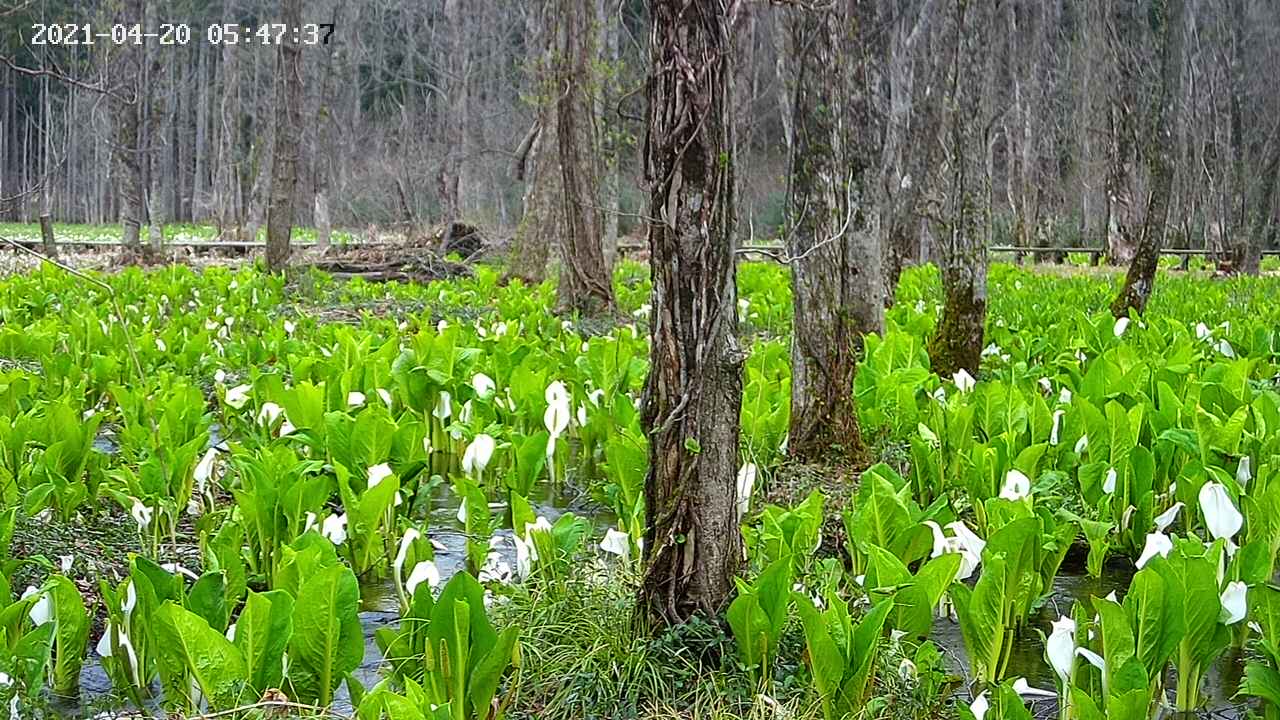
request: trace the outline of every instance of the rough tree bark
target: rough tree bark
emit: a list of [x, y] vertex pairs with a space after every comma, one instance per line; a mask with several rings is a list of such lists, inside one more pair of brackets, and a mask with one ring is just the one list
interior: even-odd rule
[[[140, 230], [146, 214], [144, 204], [144, 183], [140, 142], [140, 109], [142, 101], [142, 91], [139, 80], [142, 68], [141, 47], [127, 43], [113, 50], [116, 56], [112, 64], [114, 92], [111, 97], [115, 136], [114, 156], [120, 173], [119, 188], [122, 241], [126, 255], [138, 255], [141, 250]], [[126, 0], [118, 17], [121, 23], [136, 23], [143, 15], [144, 3], [140, 0]]]
[[1166, 232], [1173, 178], [1174, 131], [1177, 126], [1181, 95], [1181, 82], [1183, 58], [1184, 14], [1185, 8], [1183, 0], [1157, 0], [1153, 7], [1153, 15], [1160, 24], [1160, 73], [1159, 88], [1149, 112], [1147, 143], [1144, 149], [1151, 185], [1147, 208], [1136, 252], [1127, 273], [1124, 285], [1111, 306], [1112, 314], [1117, 318], [1128, 315], [1132, 311], [1143, 312], [1153, 289], [1160, 252]]
[[529, 9], [525, 24], [530, 48], [527, 59], [530, 93], [535, 112], [534, 125], [517, 149], [513, 173], [517, 180], [524, 182], [523, 213], [512, 240], [504, 281], [519, 278], [527, 284], [538, 284], [544, 280], [551, 245], [563, 234], [563, 204], [560, 200], [561, 176], [555, 144], [557, 136], [555, 119], [556, 111], [555, 84], [550, 74], [554, 56], [555, 41], [554, 24], [551, 18], [554, 0], [544, 0]]
[[984, 142], [981, 129], [986, 119], [979, 116], [982, 103], [975, 71], [984, 44], [980, 36], [982, 29], [971, 15], [970, 0], [953, 0], [953, 12], [945, 50], [951, 57], [941, 104], [943, 156], [938, 182], [943, 197], [936, 201], [931, 220], [938, 242], [940, 271], [944, 300], [943, 312], [928, 349], [933, 370], [946, 377], [962, 368], [975, 375], [979, 367], [983, 345], [987, 295], [987, 250], [979, 225], [982, 213], [976, 195], [981, 175], [969, 163], [983, 157]]
[[735, 338], [737, 323], [733, 138], [729, 114], [731, 89], [730, 28], [740, 0], [656, 0], [652, 2], [645, 176], [650, 188], [648, 236], [653, 283], [651, 365], [644, 393], [642, 420], [650, 435], [649, 468], [646, 480], [645, 570], [638, 605], [657, 626], [680, 623], [697, 614], [719, 614], [735, 592], [733, 579], [742, 564], [742, 542], [736, 510], [736, 475], [739, 462], [739, 420], [744, 356]]
[[843, 30], [851, 24], [846, 12], [834, 8], [793, 8], [789, 13], [790, 55], [796, 66], [792, 108], [793, 132], [788, 209], [791, 227], [786, 237], [792, 278], [794, 313], [791, 354], [792, 367], [791, 408], [788, 448], [791, 456], [811, 462], [836, 454], [856, 459], [863, 449], [852, 385], [866, 332], [883, 332], [884, 292], [883, 264], [876, 229], [869, 226], [865, 200], [869, 162], [846, 142], [844, 117], [853, 110], [848, 94], [857, 43]]
[[598, 315], [614, 308], [611, 268], [605, 262], [602, 242], [604, 225], [599, 192], [600, 168], [593, 92], [599, 84], [594, 81], [596, 22], [594, 0], [559, 0], [560, 32], [557, 65], [557, 130], [565, 229], [559, 244], [561, 260], [557, 307], [561, 312]]
[[[302, 90], [301, 46], [289, 33], [285, 33], [277, 57], [277, 88], [275, 115], [276, 130], [272, 158], [272, 177], [267, 222], [266, 266], [269, 272], [280, 272], [287, 266], [291, 251], [290, 242], [295, 210], [295, 199], [298, 174], [303, 95]], [[282, 20], [288, 27], [299, 27], [301, 23], [301, 0], [282, 0]]]

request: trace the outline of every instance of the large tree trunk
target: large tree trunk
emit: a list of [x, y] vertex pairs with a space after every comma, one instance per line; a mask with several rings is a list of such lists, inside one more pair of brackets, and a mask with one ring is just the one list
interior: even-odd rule
[[[287, 266], [291, 251], [290, 243], [295, 211], [295, 200], [298, 175], [302, 106], [301, 45], [286, 32], [277, 55], [277, 71], [275, 121], [276, 127], [272, 160], [272, 180], [267, 220], [266, 266], [269, 272], [280, 272]], [[301, 23], [301, 0], [282, 0], [283, 22], [290, 27], [299, 27]]]
[[868, 163], [846, 143], [844, 117], [852, 108], [847, 95], [851, 82], [847, 71], [858, 52], [844, 49], [858, 46], [841, 31], [850, 24], [845, 13], [833, 8], [824, 10], [796, 8], [789, 14], [790, 54], [796, 63], [789, 203], [791, 229], [786, 236], [793, 288], [792, 376], [789, 451], [795, 457], [813, 462], [835, 453], [855, 458], [863, 450], [853, 390], [853, 381], [865, 333], [883, 332], [884, 282], [880, 248], [875, 229], [868, 226], [868, 215], [864, 204]]
[[651, 364], [644, 395], [642, 418], [650, 438], [650, 464], [646, 480], [645, 572], [638, 604], [657, 625], [680, 623], [699, 613], [713, 615], [723, 611], [734, 591], [734, 578], [743, 561], [736, 499], [743, 355], [735, 336], [737, 324], [733, 139], [730, 114], [730, 27], [738, 2], [655, 0], [651, 6], [652, 22], [645, 175], [650, 187], [648, 236], [653, 283]]
[[559, 0], [561, 26], [558, 65], [557, 133], [562, 181], [562, 199], [566, 222], [560, 245], [561, 259], [558, 304], [562, 312], [598, 315], [614, 308], [611, 268], [605, 263], [602, 244], [603, 226], [599, 188], [600, 173], [595, 112], [591, 91], [599, 85], [593, 80], [595, 60], [595, 0]]
[[[126, 255], [138, 255], [141, 250], [140, 230], [146, 214], [144, 204], [144, 183], [140, 141], [140, 111], [143, 93], [139, 80], [142, 68], [141, 48], [127, 43], [114, 50], [116, 56], [112, 65], [115, 75], [111, 100], [115, 129], [115, 156], [120, 175], [119, 183], [120, 215], [122, 226], [122, 241]], [[143, 15], [143, 2], [139, 0], [128, 0], [120, 13], [120, 22], [137, 22]]]
[[987, 249], [979, 223], [982, 219], [977, 192], [981, 174], [972, 165], [974, 161], [985, 162], [983, 155], [986, 146], [981, 130], [987, 119], [979, 116], [982, 105], [976, 71], [984, 43], [979, 17], [974, 17], [967, 0], [954, 0], [954, 9], [946, 52], [952, 56], [941, 104], [944, 161], [940, 167], [938, 183], [942, 196], [932, 222], [939, 246], [939, 264], [944, 300], [943, 312], [928, 349], [933, 370], [944, 377], [963, 368], [976, 375], [983, 346], [987, 293]]
[[1166, 0], [1156, 6], [1163, 11], [1160, 47], [1161, 60], [1159, 90], [1151, 108], [1147, 143], [1144, 149], [1151, 182], [1151, 189], [1137, 249], [1129, 268], [1124, 285], [1111, 306], [1112, 314], [1117, 318], [1128, 315], [1132, 309], [1143, 313], [1153, 288], [1161, 248], [1166, 234], [1173, 178], [1174, 131], [1178, 124], [1178, 113], [1181, 100], [1181, 85], [1185, 7], [1183, 0]]

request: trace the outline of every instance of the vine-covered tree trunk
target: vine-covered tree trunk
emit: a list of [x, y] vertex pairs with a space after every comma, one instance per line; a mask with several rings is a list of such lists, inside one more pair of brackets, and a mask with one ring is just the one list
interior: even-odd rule
[[605, 262], [602, 242], [604, 226], [599, 187], [600, 169], [593, 90], [599, 83], [594, 82], [596, 24], [594, 0], [560, 0], [560, 36], [557, 80], [557, 125], [565, 225], [560, 244], [561, 258], [558, 304], [561, 311], [595, 315], [614, 309], [611, 268]]
[[653, 284], [651, 364], [644, 394], [642, 420], [649, 433], [649, 468], [646, 480], [645, 572], [638, 604], [658, 626], [683, 622], [696, 614], [717, 614], [725, 608], [735, 589], [733, 580], [742, 563], [742, 541], [736, 511], [743, 354], [735, 338], [737, 320], [733, 141], [730, 111], [730, 26], [738, 1], [653, 0], [652, 7], [646, 150], [646, 176], [650, 189], [648, 237]]
[[789, 203], [790, 228], [786, 238], [792, 278], [794, 314], [791, 353], [792, 369], [789, 453], [809, 462], [834, 454], [854, 457], [861, 453], [862, 444], [853, 392], [853, 382], [865, 332], [883, 332], [884, 289], [883, 266], [877, 234], [867, 223], [866, 196], [867, 157], [858, 157], [845, 137], [844, 115], [852, 110], [847, 96], [853, 53], [845, 50], [854, 45], [843, 31], [849, 20], [839, 9], [795, 8], [790, 15], [791, 55], [796, 65], [793, 106], [793, 132]]
[[981, 23], [970, 15], [970, 0], [955, 0], [945, 52], [952, 55], [941, 103], [943, 157], [938, 182], [942, 197], [934, 202], [933, 227], [937, 237], [944, 304], [942, 314], [928, 350], [933, 370], [945, 377], [963, 368], [975, 375], [979, 367], [983, 345], [987, 297], [987, 248], [979, 224], [982, 214], [977, 197], [981, 174], [972, 163], [984, 162], [981, 129], [987, 119], [979, 116], [982, 105], [976, 71], [983, 43]]
[[[298, 175], [302, 107], [301, 46], [289, 33], [285, 33], [277, 57], [277, 90], [275, 116], [276, 127], [272, 161], [272, 179], [267, 220], [266, 266], [270, 272], [280, 272], [286, 267], [291, 253], [290, 243], [295, 207], [295, 192]], [[283, 22], [290, 27], [299, 27], [301, 23], [301, 0], [282, 0]]]
[[1137, 249], [1129, 268], [1124, 285], [1111, 306], [1112, 314], [1117, 318], [1128, 315], [1132, 310], [1143, 311], [1153, 289], [1160, 252], [1166, 234], [1174, 171], [1173, 158], [1175, 140], [1172, 134], [1177, 125], [1178, 110], [1181, 100], [1181, 88], [1184, 11], [1184, 0], [1157, 0], [1152, 13], [1160, 13], [1161, 33], [1161, 57], [1159, 90], [1150, 112], [1150, 130], [1145, 151], [1151, 186], [1149, 198]]

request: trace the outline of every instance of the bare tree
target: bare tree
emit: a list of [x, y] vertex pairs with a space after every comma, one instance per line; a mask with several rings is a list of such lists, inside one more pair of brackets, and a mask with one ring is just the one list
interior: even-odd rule
[[789, 453], [804, 460], [817, 460], [834, 452], [855, 456], [863, 450], [852, 387], [865, 333], [883, 332], [884, 283], [880, 245], [866, 205], [870, 159], [855, 150], [857, 143], [848, 141], [845, 115], [860, 111], [849, 95], [859, 43], [845, 32], [854, 19], [838, 6], [822, 8], [793, 7], [789, 12], [790, 55], [796, 67], [791, 116], [793, 131], [789, 202], [790, 228], [786, 237], [792, 280], [794, 312], [791, 354], [792, 370]]
[[[302, 91], [301, 47], [296, 38], [286, 32], [279, 47], [276, 66], [277, 86], [275, 117], [276, 130], [272, 158], [270, 201], [267, 216], [266, 266], [270, 272], [280, 272], [287, 266], [291, 252], [290, 244], [295, 212], [295, 197], [298, 175], [303, 96]], [[282, 21], [289, 27], [301, 27], [301, 0], [282, 0]]]
[[1143, 311], [1153, 289], [1160, 251], [1166, 234], [1174, 170], [1173, 163], [1173, 131], [1177, 127], [1181, 95], [1185, 11], [1184, 0], [1154, 0], [1153, 15], [1160, 28], [1160, 71], [1158, 87], [1147, 115], [1149, 130], [1143, 152], [1152, 184], [1137, 249], [1129, 268], [1124, 285], [1110, 307], [1114, 317], [1127, 316], [1132, 310]]
[[714, 615], [722, 611], [734, 592], [734, 578], [742, 562], [742, 542], [736, 510], [736, 472], [738, 464], [743, 355], [735, 337], [737, 322], [732, 121], [728, 115], [731, 94], [730, 31], [738, 0], [653, 0], [652, 5], [645, 176], [650, 188], [648, 236], [653, 287], [650, 373], [645, 386], [642, 419], [651, 439], [646, 484], [645, 572], [638, 603], [657, 625], [680, 623], [699, 613]]
[[561, 266], [558, 290], [561, 311], [595, 315], [614, 309], [611, 268], [605, 262], [602, 243], [604, 227], [599, 184], [601, 174], [594, 93], [599, 91], [593, 68], [597, 62], [595, 0], [559, 0], [560, 34], [558, 59], [556, 117], [565, 222], [565, 230], [560, 243]]

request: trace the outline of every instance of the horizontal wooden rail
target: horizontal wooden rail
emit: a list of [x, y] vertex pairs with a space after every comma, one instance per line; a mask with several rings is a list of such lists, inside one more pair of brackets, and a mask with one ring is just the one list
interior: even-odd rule
[[[1009, 253], [1077, 253], [1090, 254], [1097, 253], [1101, 254], [1106, 252], [1099, 248], [1074, 248], [993, 246], [989, 248], [990, 252]], [[1214, 255], [1219, 255], [1223, 252], [1203, 249], [1165, 248], [1160, 251], [1162, 255], [1179, 256]], [[1280, 255], [1280, 250], [1264, 250], [1262, 255], [1273, 256]]]
[[[242, 241], [196, 240], [166, 239], [161, 247], [184, 247], [214, 249], [263, 248], [267, 245], [264, 241]], [[71, 239], [63, 237], [56, 240], [56, 246], [74, 246], [117, 247], [122, 245], [122, 240], [98, 238], [90, 239]], [[333, 247], [376, 247], [401, 245], [399, 241], [379, 240], [354, 240], [329, 243]], [[25, 237], [14, 240], [22, 245], [36, 246], [41, 244], [41, 239]], [[306, 240], [295, 240], [291, 242], [291, 247], [312, 247], [316, 245], [316, 241]], [[140, 244], [145, 247], [150, 247], [150, 242], [145, 240]]]

